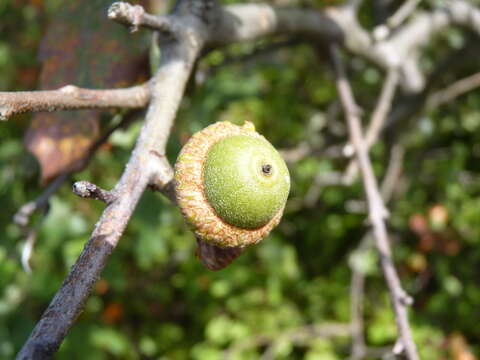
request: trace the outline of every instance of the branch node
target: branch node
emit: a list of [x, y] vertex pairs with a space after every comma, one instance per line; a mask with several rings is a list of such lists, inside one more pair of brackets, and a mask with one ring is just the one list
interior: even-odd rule
[[405, 306], [409, 306], [413, 305], [414, 301], [412, 297], [406, 293], [403, 293], [398, 296], [399, 301]]
[[119, 1], [121, 2], [116, 2], [111, 5], [108, 10], [107, 15], [109, 19], [128, 26], [132, 33], [137, 32], [140, 26], [141, 26], [166, 33], [172, 33], [172, 24], [170, 20], [167, 16], [157, 16], [147, 13], [141, 5], [132, 5], [126, 2]]
[[77, 195], [84, 198], [90, 198], [102, 201], [108, 204], [112, 203], [115, 199], [115, 195], [113, 192], [102, 189], [96, 185], [91, 183], [87, 181], [76, 181], [72, 187], [72, 191]]
[[59, 89], [61, 91], [67, 94], [74, 94], [78, 92], [79, 88], [77, 86], [73, 85], [67, 85]]

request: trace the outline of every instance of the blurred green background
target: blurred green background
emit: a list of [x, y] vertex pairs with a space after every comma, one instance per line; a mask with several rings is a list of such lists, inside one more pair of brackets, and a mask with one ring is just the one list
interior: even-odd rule
[[[80, 316], [55, 358], [60, 359], [262, 359], [344, 359], [350, 356], [351, 285], [352, 267], [366, 278], [364, 297], [365, 339], [369, 349], [368, 359], [380, 358], [397, 339], [395, 322], [376, 253], [368, 244], [362, 252], [357, 248], [368, 231], [362, 187], [358, 180], [351, 185], [329, 184], [324, 180], [344, 171], [349, 160], [338, 154], [348, 137], [327, 60], [297, 39], [277, 38], [273, 47], [266, 40], [232, 46], [224, 50], [211, 52], [201, 60], [186, 95], [169, 144], [168, 154], [173, 163], [181, 145], [190, 135], [217, 120], [251, 121], [275, 146], [291, 155], [292, 190], [282, 223], [266, 240], [250, 249], [226, 269], [215, 273], [205, 269], [194, 255], [196, 243], [177, 210], [158, 193], [146, 192], [126, 231]], [[423, 359], [475, 360], [480, 353], [480, 145], [480, 93], [477, 89], [441, 107], [419, 112], [390, 126], [384, 139], [371, 150], [377, 176], [382, 179], [391, 160], [392, 149], [403, 149], [403, 170], [394, 185], [389, 226], [394, 246], [395, 259], [404, 287], [416, 299], [410, 313], [412, 331]], [[38, 237], [31, 260], [32, 275], [23, 271], [20, 259], [26, 232], [12, 222], [19, 207], [41, 194], [38, 165], [22, 144], [31, 115], [26, 114], [0, 124], [0, 278], [0, 359], [11, 359], [20, 348], [78, 256], [103, 208], [102, 203], [78, 198], [71, 193], [71, 182], [86, 179], [108, 189], [114, 186], [123, 169], [140, 128], [141, 120], [114, 133], [95, 155], [87, 168], [67, 181], [51, 199], [48, 216], [34, 215], [31, 225], [38, 226]], [[38, 46], [50, 22], [62, 6], [62, 0], [0, 0], [0, 91], [37, 89], [41, 65], [37, 57]], [[422, 54], [422, 67], [428, 75], [453, 51], [468, 51], [468, 55], [435, 77], [434, 90], [477, 71], [480, 46], [470, 47], [478, 38], [454, 28], [432, 41]], [[380, 91], [384, 74], [360, 58], [348, 55], [346, 60], [357, 100], [369, 114]], [[360, 13], [363, 24], [370, 29], [375, 24], [374, 1], [365, 1]], [[291, 150], [302, 144], [313, 151], [293, 159]], [[117, 121], [112, 112], [104, 116], [105, 123]], [[306, 5], [318, 8], [324, 3], [306, 1]], [[256, 56], [249, 56], [255, 49], [262, 49]], [[427, 10], [435, 1], [423, 3]], [[405, 94], [398, 101], [410, 101]]]

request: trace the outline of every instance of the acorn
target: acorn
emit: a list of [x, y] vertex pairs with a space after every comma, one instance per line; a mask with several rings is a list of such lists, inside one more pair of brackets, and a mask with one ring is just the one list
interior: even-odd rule
[[243, 252], [244, 247], [257, 243], [267, 236], [281, 219], [290, 188], [290, 179], [288, 170], [284, 161], [272, 145], [261, 135], [256, 132], [252, 123], [247, 122], [241, 127], [227, 121], [214, 123], [192, 136], [182, 149], [175, 165], [175, 185], [177, 202], [186, 221], [195, 233], [199, 245], [197, 253], [208, 269], [217, 270], [227, 265]]

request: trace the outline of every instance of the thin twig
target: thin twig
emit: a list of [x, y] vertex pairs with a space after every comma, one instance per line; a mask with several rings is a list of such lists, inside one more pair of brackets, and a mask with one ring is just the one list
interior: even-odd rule
[[[399, 79], [399, 73], [397, 69], [392, 69], [388, 71], [387, 76], [383, 85], [382, 90], [372, 115], [372, 117], [366, 132], [365, 138], [365, 142], [368, 150], [375, 144], [383, 127], [391, 108], [393, 100]], [[358, 163], [353, 159], [348, 165], [342, 180], [344, 184], [351, 185], [356, 179], [358, 172]], [[343, 152], [348, 153], [353, 153], [353, 148], [351, 144], [348, 144]]]
[[390, 69], [388, 72], [377, 103], [372, 115], [372, 117], [368, 128], [365, 134], [365, 142], [367, 147], [370, 148], [377, 140], [384, 123], [391, 108], [397, 86], [399, 79], [399, 74], [397, 69]]
[[70, 110], [119, 107], [126, 108], [140, 108], [145, 106], [150, 99], [149, 84], [144, 84], [128, 88], [99, 90], [80, 88], [73, 85], [68, 85], [56, 90], [29, 91], [9, 92], [0, 92], [0, 120], [6, 120], [16, 114], [27, 112], [33, 112], [65, 110]]
[[433, 109], [439, 106], [450, 102], [456, 98], [462, 95], [479, 87], [480, 85], [480, 73], [477, 73], [457, 81], [445, 88], [432, 94], [427, 100], [426, 105], [426, 109]]
[[51, 197], [63, 183], [68, 177], [68, 174], [64, 174], [59, 176], [53, 181], [48, 186], [41, 194], [38, 198], [33, 201], [27, 203], [20, 208], [14, 216], [13, 220], [15, 224], [24, 227], [28, 225], [30, 218], [34, 212], [47, 206], [49, 201]]
[[215, 75], [218, 71], [226, 66], [237, 64], [241, 64], [244, 66], [253, 62], [257, 63], [259, 59], [286, 48], [292, 51], [295, 46], [305, 43], [305, 40], [300, 38], [291, 38], [286, 40], [278, 41], [265, 45], [258, 46], [250, 52], [246, 54], [225, 56], [221, 63], [210, 66], [204, 70], [197, 71], [195, 75], [197, 83], [203, 83], [205, 79]]
[[357, 247], [350, 256], [350, 265], [352, 272], [350, 291], [351, 329], [352, 342], [351, 351], [351, 360], [359, 360], [365, 358], [366, 348], [364, 333], [363, 306], [364, 302], [365, 280], [364, 270], [357, 265], [355, 260], [365, 256], [369, 246], [369, 242], [371, 235], [369, 231], [362, 239]]
[[25, 229], [27, 235], [25, 237], [23, 248], [22, 247], [21, 261], [23, 268], [27, 273], [31, 273], [30, 261], [41, 221], [35, 225], [29, 226], [31, 216], [37, 211], [42, 210], [42, 221], [48, 211], [50, 198], [64, 182], [68, 178], [68, 174], [64, 174], [59, 176], [50, 184], [48, 186], [36, 200], [29, 202], [22, 206], [14, 216], [14, 223]]
[[76, 181], [72, 187], [72, 191], [77, 195], [84, 198], [89, 198], [101, 201], [108, 204], [115, 200], [115, 194], [111, 191], [109, 191], [102, 189], [96, 185], [87, 181]]
[[[26, 227], [28, 225], [30, 218], [36, 210], [44, 210], [42, 220], [47, 215], [48, 207], [48, 203], [51, 197], [60, 187], [63, 183], [72, 173], [66, 173], [60, 175], [52, 181], [40, 196], [34, 201], [29, 202], [20, 208], [14, 217], [14, 223], [22, 227]], [[41, 224], [37, 224], [26, 231], [27, 233], [22, 251], [21, 258], [22, 266], [27, 273], [31, 273], [30, 260], [33, 253], [33, 249], [37, 238], [38, 230]], [[139, 113], [134, 111], [125, 115], [119, 123], [109, 128], [93, 145], [89, 150], [85, 158], [85, 162], [88, 162], [89, 160], [100, 146], [105, 143], [113, 132], [119, 128], [127, 126], [135, 117]]]
[[[350, 360], [359, 360], [365, 358], [368, 352], [364, 336], [364, 326], [363, 313], [365, 289], [365, 281], [366, 275], [364, 271], [359, 265], [358, 260], [366, 256], [372, 245], [372, 234], [369, 230], [363, 237], [356, 249], [351, 254], [349, 263], [352, 270], [350, 293], [351, 303], [351, 323], [352, 343]], [[404, 150], [401, 145], [395, 144], [391, 150], [389, 163], [382, 182], [380, 190], [385, 203], [388, 203], [400, 178], [403, 166], [403, 160]]]
[[391, 17], [389, 17], [385, 23], [376, 27], [373, 32], [374, 35], [377, 40], [383, 40], [389, 36], [392, 30], [396, 28], [402, 24], [415, 10], [419, 4], [423, 0], [406, 0], [397, 10]]
[[388, 24], [390, 28], [395, 28], [402, 24], [415, 10], [422, 0], [406, 0], [402, 5], [387, 21], [387, 25]]
[[143, 7], [139, 5], [134, 5], [124, 2], [115, 2], [110, 7], [107, 14], [109, 19], [125, 25], [129, 26], [131, 32], [136, 32], [140, 26], [154, 30], [158, 30], [165, 33], [169, 33], [173, 32], [173, 23], [171, 18], [167, 16], [158, 16], [146, 13]]
[[223, 359], [228, 360], [234, 358], [242, 352], [250, 348], [269, 345], [265, 353], [263, 354], [262, 359], [269, 359], [272, 355], [274, 356], [276, 342], [280, 340], [286, 340], [298, 344], [304, 344], [309, 341], [322, 337], [324, 338], [341, 337], [349, 336], [349, 325], [340, 323], [326, 323], [324, 324], [311, 324], [289, 329], [283, 332], [270, 334], [257, 334], [234, 344], [224, 352]]
[[388, 166], [380, 188], [380, 192], [382, 197], [387, 204], [393, 196], [399, 182], [403, 169], [403, 162], [405, 151], [404, 147], [399, 144], [394, 144], [391, 149], [390, 153], [390, 157]]
[[409, 360], [419, 360], [415, 344], [412, 337], [406, 306], [413, 301], [402, 288], [398, 275], [393, 263], [392, 256], [385, 220], [388, 214], [380, 194], [369, 156], [366, 144], [362, 134], [361, 123], [357, 111], [357, 107], [349, 84], [346, 78], [345, 72], [337, 45], [331, 45], [330, 50], [336, 78], [336, 86], [343, 105], [352, 143], [353, 143], [361, 172], [369, 209], [369, 216], [376, 245], [380, 255], [382, 269], [388, 286], [399, 332], [406, 355]]

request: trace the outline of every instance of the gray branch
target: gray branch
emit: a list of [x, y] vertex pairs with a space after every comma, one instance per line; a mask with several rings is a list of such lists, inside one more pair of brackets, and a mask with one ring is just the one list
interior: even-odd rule
[[6, 92], [0, 92], [0, 120], [6, 120], [13, 115], [26, 112], [33, 112], [82, 109], [119, 107], [124, 108], [140, 108], [146, 106], [150, 98], [149, 87], [147, 83], [142, 85], [120, 89], [107, 89], [99, 90], [79, 88], [73, 85], [68, 85], [56, 90], [32, 91]]
[[[162, 49], [162, 61], [158, 71], [150, 85], [152, 97], [141, 133], [131, 157], [120, 180], [113, 190], [116, 196], [116, 200], [107, 205], [89, 240], [74, 266], [19, 353], [16, 359], [48, 359], [52, 357], [83, 308], [85, 302], [111, 253], [116, 246], [143, 192], [158, 173], [158, 162], [155, 153], [164, 154], [166, 145], [172, 125], [194, 62], [204, 42], [202, 23], [187, 13], [183, 18], [189, 32], [177, 41], [165, 43]], [[200, 27], [199, 31], [192, 31], [196, 27]]]
[[[390, 111], [399, 79], [398, 69], [391, 69], [388, 73], [381, 91], [378, 101], [372, 114], [371, 120], [366, 131], [365, 138], [367, 149], [369, 149], [376, 143]], [[348, 165], [343, 178], [342, 182], [347, 185], [351, 185], [356, 180], [358, 172], [358, 163], [355, 161], [351, 161]], [[349, 143], [343, 153], [353, 153], [352, 149], [348, 148], [353, 146]]]
[[143, 7], [139, 5], [134, 5], [124, 2], [115, 2], [110, 7], [108, 11], [108, 18], [119, 23], [129, 26], [132, 32], [136, 32], [140, 26], [154, 30], [158, 30], [165, 33], [169, 33], [173, 32], [173, 23], [171, 18], [167, 16], [157, 16], [146, 13]]
[[360, 169], [369, 209], [369, 218], [375, 243], [380, 255], [382, 269], [388, 286], [402, 345], [409, 360], [419, 360], [415, 344], [413, 340], [408, 319], [407, 306], [413, 302], [403, 289], [394, 265], [385, 220], [388, 214], [381, 196], [368, 153], [368, 148], [362, 133], [361, 124], [354, 98], [336, 45], [331, 45], [331, 52], [336, 78], [336, 84], [343, 107], [352, 142]]
[[84, 198], [89, 198], [102, 201], [109, 205], [112, 202], [116, 199], [116, 195], [111, 191], [107, 191], [99, 187], [98, 186], [87, 181], [76, 181], [72, 187], [72, 191], [77, 195]]

